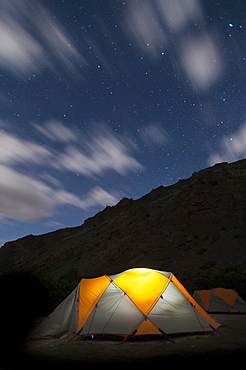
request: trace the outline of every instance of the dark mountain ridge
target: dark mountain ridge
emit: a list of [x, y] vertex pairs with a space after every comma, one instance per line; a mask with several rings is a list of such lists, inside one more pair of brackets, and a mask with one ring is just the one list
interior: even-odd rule
[[80, 277], [92, 277], [104, 274], [113, 274], [129, 268], [139, 266], [171, 271], [180, 279], [191, 272], [198, 273], [212, 271], [233, 264], [241, 264], [245, 262], [246, 218], [246, 160], [242, 160], [230, 164], [222, 163], [195, 173], [189, 178], [167, 187], [160, 187], [152, 191], [138, 200], [124, 198], [115, 206], [106, 208], [84, 222], [81, 226], [63, 229], [37, 236], [30, 235], [20, 239], [6, 243], [0, 250], [0, 267], [1, 275], [16, 273], [31, 272], [40, 278], [60, 279], [73, 268]]

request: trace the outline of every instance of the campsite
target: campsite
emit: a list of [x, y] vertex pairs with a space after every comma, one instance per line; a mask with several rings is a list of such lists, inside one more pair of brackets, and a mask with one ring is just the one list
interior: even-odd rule
[[[245, 300], [246, 265], [245, 260], [245, 206], [241, 200], [245, 193], [245, 180], [246, 160], [229, 164], [223, 163], [196, 173], [190, 178], [168, 187], [160, 187], [137, 200], [123, 199], [115, 206], [106, 208], [77, 227], [63, 229], [37, 236], [31, 235], [5, 244], [0, 250], [0, 262], [1, 274], [0, 279], [2, 298], [8, 304], [0, 306], [2, 333], [2, 350], [5, 355], [0, 359], [7, 364], [12, 361], [20, 363], [20, 359], [43, 369], [43, 365], [52, 362], [56, 364], [68, 364], [75, 367], [82, 363], [140, 362], [178, 361], [197, 357], [207, 359], [222, 354], [226, 358], [243, 352], [246, 347], [246, 315], [238, 313], [225, 313], [217, 313], [209, 312], [209, 316], [221, 325], [216, 333], [212, 332], [202, 334], [198, 332], [164, 336], [142, 339], [135, 336], [128, 338], [122, 343], [122, 338], [80, 337], [68, 342], [68, 338], [57, 338], [26, 340], [33, 324], [39, 324], [40, 317], [47, 317], [72, 293], [81, 280], [92, 279], [107, 274], [112, 281], [115, 275], [132, 268], [149, 268], [173, 273], [192, 297], [194, 291], [212, 290], [216, 288], [225, 288], [236, 291], [241, 298]], [[15, 352], [15, 356], [8, 356], [10, 343]], [[162, 299], [159, 291], [156, 297], [160, 304]], [[119, 289], [124, 289], [122, 284], [115, 282]], [[111, 297], [111, 291], [106, 292]], [[124, 296], [118, 292], [119, 297]]]
[[135, 364], [152, 366], [161, 365], [161, 370], [172, 370], [175, 364], [198, 368], [207, 362], [210, 369], [232, 359], [235, 368], [246, 351], [246, 55], [246, 0], [233, 1], [181, 0], [0, 0], [0, 75], [1, 79], [0, 168], [0, 370], [88, 369], [105, 365]]
[[[82, 279], [77, 288], [47, 317], [37, 321], [34, 329], [21, 344], [16, 352], [17, 356], [11, 359], [28, 367], [39, 369], [46, 365], [54, 365], [63, 368], [77, 369], [82, 365], [96, 365], [124, 363], [149, 364], [169, 363], [176, 364], [192, 361], [198, 361], [209, 362], [222, 356], [224, 360], [230, 360], [245, 352], [246, 344], [246, 315], [237, 313], [207, 314], [196, 302], [177, 279], [170, 273], [162, 272], [144, 268], [137, 268], [128, 270], [110, 277], [104, 276], [92, 279]], [[75, 328], [79, 331], [73, 335], [67, 329], [73, 324], [76, 318]], [[132, 335], [116, 335], [128, 332]], [[132, 331], [137, 321], [137, 330]], [[12, 363], [7, 357], [7, 364]], [[163, 330], [156, 330], [160, 326]]]
[[[82, 363], [95, 364], [102, 363], [152, 363], [164, 361], [178, 362], [187, 359], [193, 360], [197, 357], [210, 361], [214, 356], [222, 355], [228, 357], [238, 354], [246, 349], [246, 315], [232, 314], [218, 314], [208, 315], [191, 296], [173, 274], [144, 268], [136, 268], [111, 276], [104, 276], [93, 279], [82, 279], [77, 288], [57, 307], [53, 313], [39, 324], [29, 336], [37, 339], [26, 343], [26, 353], [29, 353], [33, 361], [37, 358], [47, 361], [70, 362], [75, 366]], [[72, 325], [75, 329], [75, 334], [70, 333]]]

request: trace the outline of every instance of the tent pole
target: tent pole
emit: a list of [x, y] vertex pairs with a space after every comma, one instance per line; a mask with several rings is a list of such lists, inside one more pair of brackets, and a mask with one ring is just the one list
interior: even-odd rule
[[83, 328], [82, 328], [77, 332], [75, 333], [71, 336], [70, 337], [68, 340], [68, 342], [72, 341], [73, 340], [78, 336], [79, 336]]

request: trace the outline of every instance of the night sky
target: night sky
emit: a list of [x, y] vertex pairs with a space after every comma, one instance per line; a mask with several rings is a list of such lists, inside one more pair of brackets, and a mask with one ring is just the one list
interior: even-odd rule
[[114, 205], [124, 197], [137, 199], [161, 185], [168, 186], [191, 176], [194, 172], [223, 161], [233, 162], [246, 156], [246, 0], [127, 0], [123, 1], [113, 0], [0, 0], [0, 97], [1, 105], [0, 136], [0, 244], [30, 234], [40, 234], [61, 228], [81, 225], [88, 218], [109, 205]]

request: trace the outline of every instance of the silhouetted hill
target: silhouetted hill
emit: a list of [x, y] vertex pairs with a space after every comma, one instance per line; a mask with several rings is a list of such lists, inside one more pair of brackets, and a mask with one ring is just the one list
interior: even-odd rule
[[167, 187], [159, 187], [148, 194], [137, 200], [124, 198], [116, 206], [106, 207], [103, 211], [88, 219], [79, 227], [62, 229], [54, 232], [38, 236], [29, 235], [21, 239], [6, 243], [0, 250], [0, 270], [2, 275], [23, 272], [31, 272], [42, 278], [60, 279], [73, 270], [80, 277], [92, 277], [104, 274], [116, 273], [129, 268], [139, 266], [171, 271], [182, 280], [191, 273], [215, 272], [220, 268], [245, 262], [246, 218], [246, 159], [230, 164], [222, 163], [195, 173], [189, 178]]

